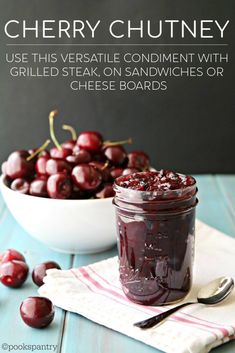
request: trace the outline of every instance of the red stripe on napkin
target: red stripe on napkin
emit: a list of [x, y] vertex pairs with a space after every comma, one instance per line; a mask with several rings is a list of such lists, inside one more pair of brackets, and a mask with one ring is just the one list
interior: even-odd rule
[[[81, 267], [81, 268], [75, 270], [71, 268], [71, 271], [76, 278], [86, 285], [89, 290], [96, 293], [101, 294], [123, 305], [128, 306], [134, 309], [151, 315], [152, 314], [160, 313], [164, 311], [158, 308], [149, 307], [147, 306], [143, 306], [136, 304], [132, 302], [123, 294], [118, 293], [118, 291], [110, 288], [110, 285], [108, 281], [96, 273], [99, 278], [104, 281], [109, 285], [109, 288], [105, 287], [88, 273], [86, 269]], [[172, 315], [168, 320], [176, 321], [189, 324], [195, 327], [205, 331], [209, 332], [218, 339], [218, 329], [222, 333], [222, 337], [230, 336], [228, 330], [223, 327], [215, 327], [201, 323], [196, 322], [176, 315]], [[79, 272], [80, 276], [76, 273]], [[93, 269], [91, 270], [95, 273]], [[86, 283], [87, 280], [89, 284]]]

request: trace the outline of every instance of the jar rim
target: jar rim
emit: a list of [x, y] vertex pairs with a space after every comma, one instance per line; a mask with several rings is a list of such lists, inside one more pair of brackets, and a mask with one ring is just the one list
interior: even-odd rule
[[[167, 201], [179, 199], [191, 194], [192, 197], [197, 191], [196, 181], [194, 177], [190, 176], [194, 182], [194, 183], [188, 186], [181, 187], [177, 189], [159, 190], [149, 191], [145, 191], [128, 188], [123, 187], [118, 184], [118, 180], [123, 176], [116, 178], [113, 186], [116, 196], [120, 197], [124, 199], [132, 200], [136, 202], [151, 201]], [[181, 176], [186, 176], [181, 173], [176, 173]]]

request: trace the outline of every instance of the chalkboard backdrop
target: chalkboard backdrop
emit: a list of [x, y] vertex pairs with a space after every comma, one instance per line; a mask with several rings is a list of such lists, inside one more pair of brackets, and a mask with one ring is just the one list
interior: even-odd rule
[[[60, 113], [56, 122], [56, 131], [60, 140], [67, 137], [66, 133], [59, 128], [65, 122], [73, 125], [79, 130], [98, 130], [103, 133], [106, 139], [118, 139], [133, 138], [133, 149], [143, 149], [150, 154], [153, 167], [166, 168], [189, 173], [235, 173], [234, 145], [235, 127], [234, 104], [234, 31], [235, 10], [234, 1], [204, 0], [191, 1], [185, 0], [141, 0], [85, 0], [51, 1], [41, 0], [0, 0], [1, 39], [0, 88], [0, 161], [3, 161], [12, 150], [39, 146], [48, 136], [48, 112], [57, 107]], [[118, 92], [74, 92], [69, 88], [67, 79], [55, 79], [13, 78], [9, 76], [9, 65], [5, 61], [6, 52], [41, 52], [62, 52], [78, 50], [82, 52], [92, 52], [105, 51], [110, 52], [125, 51], [126, 47], [93, 48], [89, 47], [8, 47], [9, 40], [4, 34], [4, 24], [10, 19], [65, 19], [69, 20], [78, 18], [92, 20], [96, 19], [111, 20], [120, 18], [137, 20], [142, 19], [213, 19], [230, 20], [229, 29], [224, 40], [229, 46], [222, 48], [210, 47], [205, 49], [201, 47], [191, 47], [190, 52], [217, 52], [229, 52], [231, 62], [226, 65], [224, 77], [211, 79], [210, 78], [196, 79], [180, 78], [171, 80], [168, 90], [163, 92]], [[144, 51], [169, 52], [173, 48], [165, 47], [130, 48], [129, 51]], [[105, 33], [100, 33], [98, 40], [101, 44], [112, 40]], [[187, 52], [188, 48], [175, 46], [173, 50], [177, 52]], [[66, 44], [78, 42], [77, 40], [67, 39]], [[29, 38], [23, 43], [32, 43], [33, 38]], [[138, 38], [133, 38], [135, 43], [142, 43]], [[163, 36], [162, 43], [168, 42]]]

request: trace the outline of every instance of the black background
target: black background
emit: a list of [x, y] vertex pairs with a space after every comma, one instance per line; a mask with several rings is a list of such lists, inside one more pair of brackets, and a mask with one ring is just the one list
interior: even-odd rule
[[[0, 91], [0, 161], [3, 161], [12, 150], [39, 146], [48, 136], [48, 112], [55, 108], [59, 109], [60, 114], [56, 122], [58, 138], [62, 139], [67, 136], [59, 127], [65, 122], [76, 126], [77, 130], [98, 130], [103, 133], [106, 139], [123, 139], [131, 136], [134, 141], [132, 149], [143, 149], [150, 154], [153, 167], [166, 168], [188, 173], [235, 173], [234, 148], [234, 135], [235, 127], [234, 104], [234, 1], [202, 0], [193, 1], [157, 0], [141, 1], [107, 0], [103, 1], [91, 0], [82, 1], [34, 0], [0, 0], [1, 40]], [[189, 21], [193, 19], [208, 19], [231, 20], [224, 41], [230, 45], [218, 51], [230, 53], [230, 63], [226, 65], [225, 73], [223, 78], [186, 79], [182, 78], [171, 80], [167, 92], [74, 92], [70, 90], [67, 79], [57, 79], [11, 78], [8, 72], [10, 66], [4, 62], [6, 52], [27, 50], [21, 47], [10, 48], [5, 44], [15, 42], [6, 38], [3, 32], [5, 22], [10, 19], [84, 19], [108, 21], [121, 18], [134, 20], [145, 19], [184, 19]], [[145, 49], [128, 48], [129, 51], [166, 51], [185, 52], [190, 50], [183, 47], [154, 47]], [[126, 51], [125, 47], [98, 48], [77, 47], [76, 50], [87, 52], [105, 51], [109, 52]], [[30, 53], [36, 51], [47, 52], [74, 51], [74, 47], [60, 48], [41, 47], [27, 48]], [[190, 52], [215, 52], [219, 49], [215, 47], [206, 48], [191, 47]], [[116, 42], [108, 37], [105, 32], [101, 32], [96, 39], [97, 42]], [[133, 38], [132, 42], [138, 43], [138, 38]], [[30, 37], [25, 43], [34, 41]], [[73, 43], [72, 39], [68, 39], [66, 43]], [[167, 42], [166, 38], [162, 38], [162, 43]]]

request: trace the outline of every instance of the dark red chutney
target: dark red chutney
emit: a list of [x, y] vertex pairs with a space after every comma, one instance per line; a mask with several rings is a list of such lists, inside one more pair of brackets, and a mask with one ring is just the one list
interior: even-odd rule
[[119, 263], [120, 279], [124, 292], [129, 299], [137, 303], [147, 305], [158, 305], [170, 303], [180, 300], [185, 297], [191, 288], [192, 278], [192, 270], [194, 254], [195, 212], [197, 188], [195, 178], [165, 170], [154, 172], [141, 172], [117, 178], [114, 187], [116, 194], [113, 202], [116, 208], [118, 239]]

